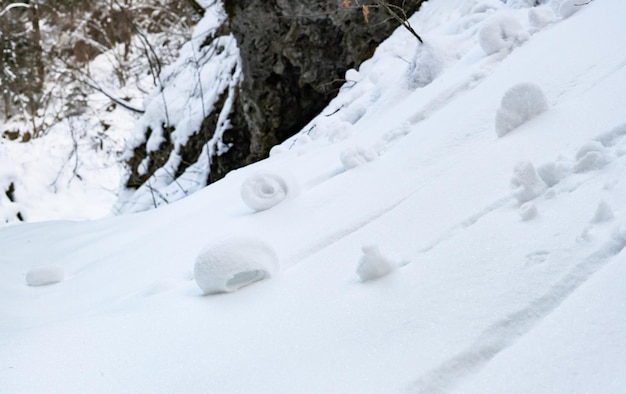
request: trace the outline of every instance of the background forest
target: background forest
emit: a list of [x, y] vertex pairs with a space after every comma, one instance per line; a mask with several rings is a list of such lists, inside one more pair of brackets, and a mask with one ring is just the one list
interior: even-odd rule
[[[0, 171], [0, 188], [5, 191], [0, 206], [5, 222], [20, 220], [35, 220], [67, 214], [77, 218], [100, 216], [107, 213], [101, 207], [95, 213], [87, 208], [90, 198], [104, 199], [109, 210], [115, 200], [123, 168], [122, 157], [125, 141], [136, 120], [144, 112], [143, 101], [158, 84], [162, 69], [178, 56], [180, 47], [191, 35], [192, 28], [205, 12], [197, 1], [135, 0], [79, 1], [71, 0], [8, 1], [1, 0], [0, 5]], [[36, 161], [43, 155], [51, 159], [44, 167]], [[64, 204], [54, 200], [65, 190]], [[99, 188], [97, 197], [90, 193], [95, 188]]]

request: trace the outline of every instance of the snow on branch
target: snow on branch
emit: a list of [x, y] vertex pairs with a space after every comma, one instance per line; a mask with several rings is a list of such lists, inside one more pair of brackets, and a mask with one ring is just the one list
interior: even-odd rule
[[5, 9], [0, 12], [0, 17], [1, 17], [6, 13], [12, 9], [15, 8], [31, 8], [31, 5], [22, 3], [15, 3], [8, 5]]

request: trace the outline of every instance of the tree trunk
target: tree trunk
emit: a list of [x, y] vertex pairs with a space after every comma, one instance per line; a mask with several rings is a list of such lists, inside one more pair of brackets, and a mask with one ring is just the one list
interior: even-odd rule
[[41, 35], [39, 13], [39, 9], [37, 1], [29, 0], [27, 3], [31, 5], [30, 9], [32, 29], [33, 29], [32, 40], [33, 54], [34, 58], [37, 81], [36, 85], [38, 93], [42, 90], [45, 77], [45, 69], [43, 59], [43, 50], [41, 44]]

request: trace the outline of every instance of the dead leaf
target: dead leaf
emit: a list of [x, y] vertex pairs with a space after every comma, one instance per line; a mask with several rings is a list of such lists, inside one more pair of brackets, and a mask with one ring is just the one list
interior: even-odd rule
[[362, 13], [366, 24], [369, 23], [369, 17], [368, 19], [369, 13], [369, 7], [365, 5], [363, 5], [362, 8]]

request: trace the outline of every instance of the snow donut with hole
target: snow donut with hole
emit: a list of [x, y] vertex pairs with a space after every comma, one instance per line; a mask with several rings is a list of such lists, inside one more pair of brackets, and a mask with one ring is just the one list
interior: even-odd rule
[[298, 187], [294, 180], [287, 174], [267, 173], [260, 173], [251, 176], [244, 181], [241, 186], [241, 197], [243, 201], [247, 206], [256, 211], [261, 211], [269, 209], [279, 204], [288, 198], [295, 196], [298, 192]]
[[277, 254], [273, 247], [260, 239], [249, 237], [233, 237], [216, 243], [208, 245], [198, 254], [194, 267], [194, 276], [197, 284], [205, 294], [232, 292], [250, 284], [270, 277], [278, 271], [279, 261]]

